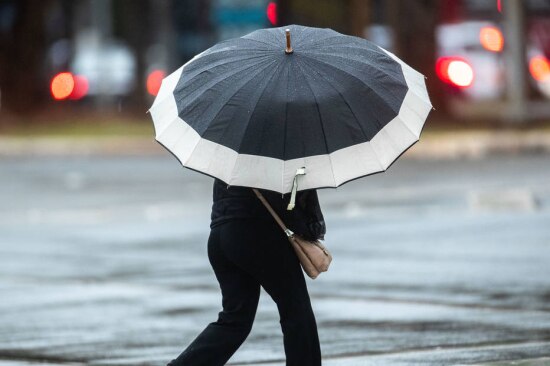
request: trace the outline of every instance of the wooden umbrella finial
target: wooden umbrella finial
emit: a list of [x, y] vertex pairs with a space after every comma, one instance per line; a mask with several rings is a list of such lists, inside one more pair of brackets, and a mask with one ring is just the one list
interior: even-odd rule
[[290, 29], [286, 29], [285, 31], [286, 37], [286, 47], [285, 52], [286, 54], [290, 54], [293, 53], [293, 50], [291, 46]]

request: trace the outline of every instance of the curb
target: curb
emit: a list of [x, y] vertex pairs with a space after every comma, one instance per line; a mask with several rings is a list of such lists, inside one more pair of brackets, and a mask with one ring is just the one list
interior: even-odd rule
[[430, 132], [422, 135], [420, 140], [405, 154], [409, 157], [415, 157], [425, 159], [445, 159], [468, 158], [480, 158], [492, 155], [515, 154], [546, 154], [550, 153], [550, 130], [532, 130], [528, 131], [470, 131], [448, 132], [436, 133], [438, 132]]
[[[464, 158], [480, 158], [491, 155], [516, 154], [530, 154], [534, 153], [545, 154], [550, 154], [550, 130], [534, 130], [530, 131], [468, 131], [446, 132], [427, 132], [422, 135], [420, 140], [402, 155], [407, 158], [442, 160]], [[166, 150], [151, 137], [137, 136], [79, 137], [56, 136], [36, 137], [6, 136], [0, 136], [0, 158], [17, 157], [53, 157], [76, 156], [144, 156], [165, 154]]]

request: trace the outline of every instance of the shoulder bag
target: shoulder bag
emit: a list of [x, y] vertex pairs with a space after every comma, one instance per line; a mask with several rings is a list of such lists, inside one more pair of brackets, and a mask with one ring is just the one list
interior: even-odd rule
[[322, 272], [327, 271], [332, 260], [332, 256], [324, 244], [322, 244], [319, 240], [313, 241], [309, 241], [302, 238], [286, 227], [284, 223], [263, 196], [257, 189], [253, 188], [253, 191], [270, 213], [287, 236], [299, 259], [302, 267], [304, 271], [310, 278], [314, 279]]

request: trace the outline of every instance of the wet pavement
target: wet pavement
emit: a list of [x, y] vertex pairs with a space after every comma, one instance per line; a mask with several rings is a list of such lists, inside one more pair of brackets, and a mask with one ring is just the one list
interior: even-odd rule
[[[318, 326], [325, 366], [375, 365], [550, 364], [550, 155], [523, 155], [472, 160], [430, 161], [401, 159], [387, 172], [351, 182], [336, 190], [323, 190], [319, 193], [328, 228], [326, 239], [335, 259], [329, 272], [308, 283]], [[212, 179], [182, 168], [171, 156], [129, 157], [85, 157], [39, 159], [17, 157], [0, 159], [0, 365], [163, 365], [181, 351], [216, 316], [221, 307], [220, 292], [206, 255]], [[285, 365], [277, 309], [263, 290], [257, 316], [249, 338], [229, 362], [233, 365]]]

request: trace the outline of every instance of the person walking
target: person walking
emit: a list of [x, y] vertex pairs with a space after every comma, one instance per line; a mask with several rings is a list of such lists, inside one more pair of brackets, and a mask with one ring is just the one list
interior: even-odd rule
[[[261, 287], [267, 292], [277, 305], [283, 337], [283, 342], [287, 366], [321, 366], [321, 354], [316, 321], [312, 308], [303, 272], [298, 258], [284, 233], [252, 190], [248, 187], [230, 186], [216, 178], [213, 187], [213, 201], [207, 254], [221, 290], [223, 310], [218, 314], [218, 319], [207, 326], [176, 359], [169, 362], [166, 366], [211, 366], [224, 365], [243, 343], [250, 332], [255, 318]], [[271, 191], [259, 190], [292, 231], [308, 240], [324, 239], [326, 228], [316, 190], [298, 191], [296, 198], [296, 207], [288, 212], [289, 193], [284, 195]]]
[[[198, 54], [165, 78], [149, 111], [154, 123], [156, 140], [176, 157], [183, 166], [216, 178], [211, 228], [208, 244], [208, 255], [221, 289], [223, 309], [216, 322], [210, 324], [171, 365], [223, 365], [245, 340], [253, 324], [260, 288], [264, 288], [278, 306], [286, 356], [288, 365], [320, 365], [321, 359], [316, 324], [300, 263], [285, 235], [250, 187], [263, 190], [268, 201], [291, 230], [309, 240], [321, 239], [326, 231], [315, 189], [337, 187], [355, 179], [387, 170], [397, 158], [419, 140], [426, 119], [432, 108], [423, 75], [390, 52], [367, 40], [338, 33], [331, 29], [289, 25], [285, 27], [259, 29], [241, 37], [222, 41]], [[298, 192], [298, 176], [301, 176], [298, 204], [294, 210], [286, 212], [289, 192]]]

